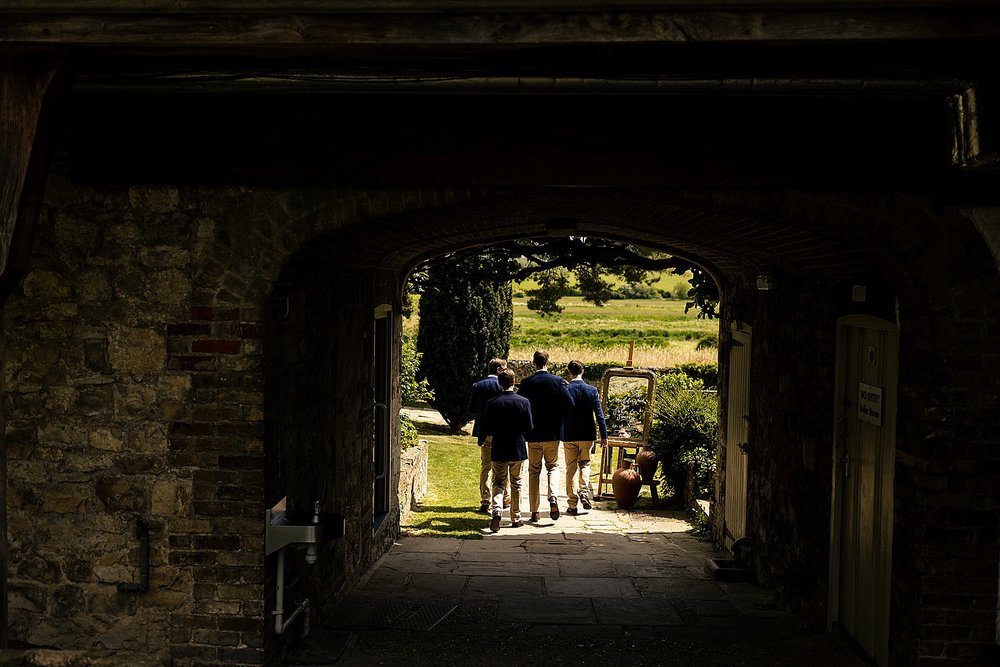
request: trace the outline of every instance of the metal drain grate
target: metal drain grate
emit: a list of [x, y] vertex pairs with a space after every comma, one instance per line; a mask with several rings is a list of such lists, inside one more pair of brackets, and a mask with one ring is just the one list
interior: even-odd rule
[[357, 626], [371, 627], [394, 628], [424, 631], [430, 630], [458, 608], [454, 605], [426, 603], [408, 600], [383, 600], [374, 604], [373, 608], [358, 621]]

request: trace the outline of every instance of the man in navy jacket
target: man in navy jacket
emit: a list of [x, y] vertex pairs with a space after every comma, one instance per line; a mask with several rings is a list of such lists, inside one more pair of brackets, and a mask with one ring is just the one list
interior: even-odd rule
[[[495, 358], [489, 362], [488, 369], [489, 374], [487, 378], [475, 382], [472, 386], [468, 410], [475, 415], [475, 421], [473, 426], [472, 435], [478, 438], [481, 428], [481, 422], [487, 402], [491, 399], [501, 394], [503, 390], [497, 379], [498, 372], [506, 367], [506, 360]], [[481, 464], [479, 482], [481, 503], [480, 512], [489, 513], [492, 494], [489, 479], [492, 465], [491, 458], [491, 446], [480, 441], [481, 453]], [[509, 491], [505, 493], [505, 504], [509, 505], [510, 497]]]
[[562, 432], [563, 419], [573, 406], [573, 399], [568, 392], [565, 380], [546, 371], [549, 355], [543, 350], [537, 350], [532, 357], [536, 370], [534, 374], [521, 380], [517, 393], [530, 401], [535, 426], [527, 436], [528, 441], [530, 521], [536, 523], [539, 519], [540, 491], [540, 476], [543, 458], [547, 473], [548, 497], [550, 508], [550, 517], [554, 520], [559, 519], [559, 508], [557, 498], [558, 453]]
[[493, 483], [490, 531], [499, 532], [502, 515], [505, 490], [509, 479], [510, 489], [510, 509], [511, 527], [517, 528], [523, 525], [520, 514], [521, 474], [523, 463], [527, 455], [525, 434], [533, 428], [532, 410], [529, 401], [513, 392], [514, 374], [508, 368], [498, 372], [498, 381], [504, 392], [486, 403], [478, 438], [480, 445], [491, 445]]
[[567, 515], [578, 515], [578, 501], [586, 509], [592, 508], [589, 482], [590, 472], [590, 450], [596, 438], [595, 419], [600, 432], [602, 447], [607, 447], [608, 437], [606, 423], [597, 389], [583, 380], [584, 367], [581, 361], [572, 360], [567, 364], [570, 377], [568, 391], [574, 400], [574, 405], [564, 422], [563, 438], [564, 442], [564, 453], [567, 467], [566, 478], [566, 486], [568, 501]]

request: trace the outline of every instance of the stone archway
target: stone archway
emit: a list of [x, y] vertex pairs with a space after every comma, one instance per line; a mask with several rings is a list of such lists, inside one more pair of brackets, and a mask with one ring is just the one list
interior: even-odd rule
[[[337, 484], [304, 488], [302, 501], [320, 492], [338, 496], [368, 483], [350, 468], [367, 440], [363, 410], [372, 375], [366, 357], [375, 305], [396, 303], [405, 271], [421, 258], [503, 237], [545, 233], [546, 220], [570, 220], [583, 232], [665, 247], [702, 261], [719, 279], [728, 305], [723, 313], [723, 351], [728, 321], [753, 322], [755, 375], [750, 404], [762, 447], [750, 474], [749, 528], [758, 540], [764, 582], [818, 627], [825, 621], [832, 419], [834, 324], [838, 315], [856, 311], [895, 318], [899, 302], [901, 366], [894, 543], [901, 553], [928, 553], [893, 565], [891, 654], [906, 662], [921, 652], [919, 609], [904, 590], [933, 591], [948, 583], [927, 572], [964, 564], [966, 554], [947, 551], [956, 520], [976, 547], [978, 571], [996, 573], [997, 550], [989, 463], [995, 459], [987, 424], [997, 375], [987, 335], [1000, 319], [996, 263], [975, 227], [962, 214], [929, 211], [901, 197], [806, 193], [616, 189], [351, 190], [89, 186], [74, 181], [57, 166], [50, 178], [28, 275], [7, 306], [11, 552], [12, 620], [19, 639], [71, 647], [111, 640], [108, 627], [127, 628], [115, 648], [143, 644], [203, 660], [265, 659], [259, 645], [265, 623], [266, 565], [261, 552], [263, 506], [280, 484], [265, 480], [269, 463], [264, 410], [268, 327], [287, 309], [301, 325], [302, 339], [316, 347], [327, 331], [335, 349], [323, 363], [346, 361], [337, 383], [311, 382], [313, 398], [328, 397], [349, 421], [299, 429], [315, 443], [317, 432], [340, 433], [350, 447], [330, 449], [332, 460], [301, 456], [298, 466], [336, 470]], [[386, 543], [363, 535], [363, 508], [353, 501], [353, 545], [320, 561], [339, 572], [316, 576], [348, 587], [369, 567]], [[152, 517], [153, 595], [136, 607], [113, 589], [139, 568], [133, 537], [135, 514]], [[920, 269], [932, 261], [952, 272], [954, 286], [935, 279]], [[761, 273], [775, 276], [775, 290], [757, 291], [754, 278]], [[864, 282], [869, 300], [852, 302], [850, 286]], [[975, 590], [996, 590], [995, 574], [983, 574]], [[286, 370], [305, 366], [312, 357], [299, 351]], [[79, 534], [81, 547], [70, 553], [62, 536]], [[994, 625], [982, 619], [973, 626], [978, 637]], [[88, 594], [103, 602], [93, 609], [81, 604]], [[42, 562], [54, 562], [59, 572], [37, 569]], [[953, 599], [956, 609], [976, 594]], [[40, 520], [50, 528], [28, 532]], [[996, 615], [994, 602], [981, 616]]]

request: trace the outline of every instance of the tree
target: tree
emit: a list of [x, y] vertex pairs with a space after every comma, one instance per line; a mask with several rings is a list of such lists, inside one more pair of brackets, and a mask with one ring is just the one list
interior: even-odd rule
[[[719, 299], [714, 281], [703, 269], [679, 258], [645, 248], [613, 240], [571, 236], [567, 237], [514, 240], [462, 251], [429, 262], [428, 267], [443, 262], [453, 262], [475, 257], [480, 262], [470, 264], [470, 278], [505, 283], [533, 277], [539, 287], [528, 291], [528, 308], [546, 316], [563, 311], [558, 300], [570, 291], [569, 273], [574, 276], [576, 285], [585, 299], [600, 307], [613, 297], [613, 285], [606, 277], [616, 276], [630, 286], [655, 283], [657, 272], [669, 270], [679, 275], [689, 272], [693, 275], [685, 311], [696, 308], [700, 317], [715, 318]], [[419, 291], [423, 274], [418, 272], [413, 278]]]
[[490, 359], [496, 357], [507, 358], [513, 319], [511, 283], [475, 277], [485, 272], [495, 272], [491, 258], [468, 254], [460, 257], [447, 256], [431, 263], [421, 275], [420, 316], [416, 349], [421, 355], [419, 376], [427, 380], [433, 392], [430, 404], [440, 412], [453, 433], [458, 433], [473, 417], [467, 409], [472, 383], [484, 376]]

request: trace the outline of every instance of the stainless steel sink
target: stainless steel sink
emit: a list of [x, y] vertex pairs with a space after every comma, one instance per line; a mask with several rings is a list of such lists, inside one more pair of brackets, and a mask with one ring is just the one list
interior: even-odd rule
[[342, 537], [345, 532], [345, 518], [339, 514], [328, 512], [298, 512], [276, 511], [268, 509], [265, 514], [266, 527], [265, 534], [265, 555], [269, 555], [291, 544], [313, 544]]

